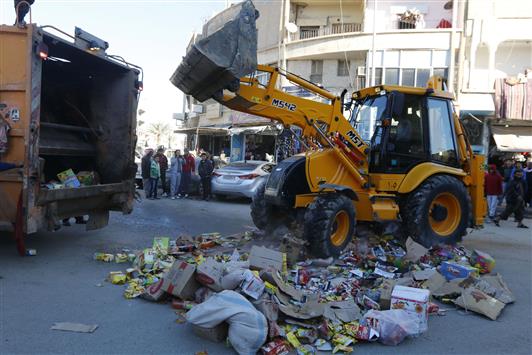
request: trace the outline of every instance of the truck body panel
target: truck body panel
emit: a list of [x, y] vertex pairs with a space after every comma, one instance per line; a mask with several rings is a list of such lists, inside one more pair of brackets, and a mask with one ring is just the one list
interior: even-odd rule
[[[138, 70], [104, 55], [96, 55], [79, 47], [74, 43], [45, 31], [36, 25], [29, 25], [25, 28], [9, 26], [0, 26], [0, 101], [2, 117], [9, 125], [7, 152], [0, 156], [0, 161], [14, 164], [18, 167], [0, 172], [0, 229], [22, 228], [23, 233], [32, 233], [43, 227], [52, 229], [64, 218], [82, 215], [89, 215], [88, 229], [100, 228], [107, 224], [108, 211], [113, 210], [129, 213], [132, 208], [136, 167], [134, 160], [136, 117], [138, 98]], [[75, 171], [95, 171], [99, 177], [99, 183], [92, 186], [48, 190], [44, 184], [52, 180], [58, 180], [57, 174], [67, 169]], [[22, 223], [15, 224], [19, 204], [22, 209]], [[46, 50], [47, 58], [43, 59], [39, 54], [41, 49]]]

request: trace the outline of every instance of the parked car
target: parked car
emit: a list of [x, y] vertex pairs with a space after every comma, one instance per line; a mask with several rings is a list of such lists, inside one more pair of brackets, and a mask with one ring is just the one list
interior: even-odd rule
[[212, 185], [212, 192], [216, 197], [221, 198], [228, 196], [236, 196], [252, 198], [256, 192], [266, 181], [275, 164], [265, 161], [256, 161], [251, 160], [243, 161], [233, 162], [222, 168], [216, 169], [213, 174]]

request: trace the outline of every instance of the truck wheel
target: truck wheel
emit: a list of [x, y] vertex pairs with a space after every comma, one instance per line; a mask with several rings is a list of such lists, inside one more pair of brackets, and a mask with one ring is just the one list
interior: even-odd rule
[[257, 228], [264, 230], [274, 222], [273, 213], [273, 209], [271, 205], [267, 203], [264, 197], [265, 184], [258, 189], [256, 193], [252, 199], [251, 208], [251, 216], [254, 223]]
[[338, 256], [351, 240], [355, 229], [355, 211], [352, 200], [343, 195], [337, 194], [326, 194], [328, 195], [319, 196], [309, 205], [305, 213], [304, 220], [304, 236], [309, 241], [311, 252], [314, 256], [324, 258], [331, 256]]
[[437, 175], [429, 178], [409, 196], [402, 212], [406, 231], [414, 240], [428, 248], [441, 243], [450, 244], [457, 244], [467, 232], [467, 228], [471, 219], [472, 208], [470, 196], [464, 184], [454, 177], [446, 175]]

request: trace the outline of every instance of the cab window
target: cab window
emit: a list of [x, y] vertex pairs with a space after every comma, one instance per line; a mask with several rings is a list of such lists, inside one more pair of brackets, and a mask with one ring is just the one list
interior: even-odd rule
[[440, 99], [428, 98], [427, 103], [428, 118], [430, 137], [430, 159], [436, 161], [450, 165], [455, 165], [457, 162], [457, 158], [455, 146], [455, 142], [448, 102]]

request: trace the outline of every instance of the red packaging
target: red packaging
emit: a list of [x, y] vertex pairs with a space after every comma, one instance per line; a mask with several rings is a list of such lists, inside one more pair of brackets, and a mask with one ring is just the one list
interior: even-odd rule
[[357, 331], [355, 335], [355, 339], [359, 340], [368, 341], [374, 341], [378, 339], [378, 334], [374, 329], [367, 326], [361, 325], [359, 325]]
[[268, 343], [261, 348], [262, 354], [267, 355], [285, 355], [289, 354], [290, 350], [289, 346], [281, 339], [277, 339], [273, 341]]

